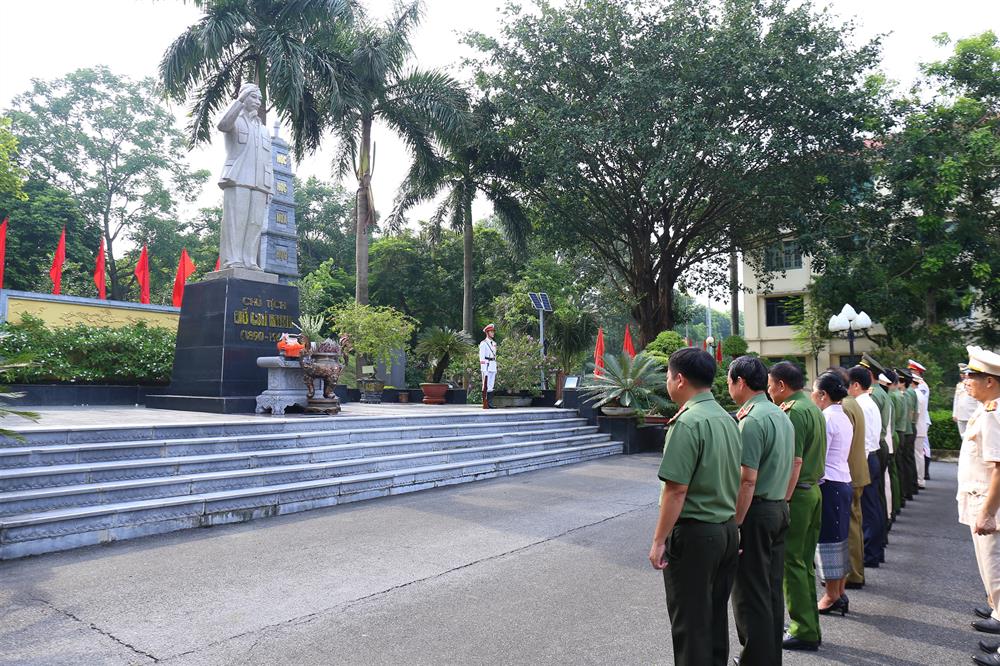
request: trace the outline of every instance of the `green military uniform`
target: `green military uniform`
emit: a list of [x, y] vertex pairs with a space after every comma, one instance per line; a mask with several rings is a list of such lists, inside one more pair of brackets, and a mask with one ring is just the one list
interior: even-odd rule
[[853, 434], [848, 460], [853, 489], [849, 535], [850, 569], [847, 578], [848, 582], [863, 585], [865, 581], [864, 568], [861, 497], [864, 487], [871, 483], [865, 448], [864, 412], [854, 398], [849, 396], [842, 401], [843, 410], [852, 424]]
[[715, 400], [710, 392], [706, 391], [691, 398], [671, 421], [666, 436], [659, 476], [662, 481], [686, 485], [688, 489], [679, 519], [667, 539], [665, 556], [668, 566], [663, 571], [667, 605], [671, 623], [675, 665], [682, 666], [725, 665], [728, 659], [728, 601], [735, 577], [738, 557], [738, 534], [734, 518], [740, 479], [741, 440], [733, 418]]
[[893, 452], [890, 457], [890, 478], [892, 485], [893, 506], [894, 512], [898, 513], [905, 503], [903, 488], [902, 451], [904, 437], [903, 432], [903, 425], [906, 410], [905, 399], [901, 390], [897, 388], [888, 393], [892, 406], [892, 421], [890, 428], [893, 433]]
[[824, 474], [827, 443], [825, 417], [804, 391], [797, 391], [780, 406], [788, 415], [794, 427], [795, 435], [795, 457], [802, 459], [799, 477], [790, 502], [790, 525], [786, 539], [786, 555], [784, 571], [784, 593], [790, 621], [788, 632], [793, 637], [806, 641], [821, 641], [817, 604], [814, 562], [821, 524], [821, 493], [817, 484]]
[[906, 471], [907, 481], [904, 494], [907, 499], [911, 499], [918, 492], [917, 479], [915, 468], [915, 457], [916, 419], [919, 405], [916, 391], [912, 385], [903, 392], [906, 400], [907, 416], [905, 432], [905, 442], [906, 446], [902, 466]]
[[758, 472], [753, 500], [740, 527], [740, 544], [742, 549], [732, 599], [739, 640], [743, 648], [740, 658], [742, 666], [769, 665], [781, 662], [784, 613], [782, 586], [786, 534], [789, 524], [788, 506], [785, 497], [792, 468], [794, 452], [794, 429], [788, 417], [761, 392], [743, 404], [737, 413], [742, 444], [742, 465]]
[[878, 481], [878, 492], [883, 514], [885, 527], [884, 542], [887, 543], [887, 534], [891, 524], [888, 518], [890, 506], [886, 503], [886, 474], [889, 464], [889, 450], [885, 435], [888, 428], [891, 415], [888, 394], [878, 382], [873, 382], [870, 393], [879, 410], [881, 418], [879, 445], [877, 455], [880, 467], [880, 473]]

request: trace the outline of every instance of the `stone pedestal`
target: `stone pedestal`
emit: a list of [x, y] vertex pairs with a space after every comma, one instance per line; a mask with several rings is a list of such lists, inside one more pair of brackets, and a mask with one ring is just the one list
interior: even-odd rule
[[304, 409], [308, 406], [307, 393], [301, 363], [296, 359], [287, 359], [281, 356], [257, 358], [257, 366], [267, 370], [267, 390], [256, 397], [256, 413], [262, 413], [269, 410], [274, 416], [284, 414], [287, 408], [296, 405]]
[[147, 396], [146, 407], [218, 413], [254, 413], [258, 397], [267, 387], [267, 370], [256, 365], [258, 357], [273, 355], [281, 333], [295, 333], [294, 323], [299, 319], [297, 287], [251, 280], [223, 278], [186, 285], [179, 323], [171, 385], [162, 395]]

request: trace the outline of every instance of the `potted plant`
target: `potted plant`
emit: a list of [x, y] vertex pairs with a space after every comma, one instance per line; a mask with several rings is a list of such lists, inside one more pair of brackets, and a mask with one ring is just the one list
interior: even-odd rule
[[431, 382], [420, 383], [420, 387], [424, 393], [423, 404], [445, 404], [445, 396], [450, 384], [441, 382], [452, 360], [466, 354], [474, 345], [472, 338], [465, 332], [443, 327], [432, 327], [422, 333], [414, 350], [416, 354], [428, 360]]
[[498, 370], [496, 383], [498, 392], [494, 394], [494, 403], [497, 407], [530, 406], [532, 397], [541, 395], [541, 378], [543, 371], [547, 377], [558, 370], [558, 363], [550, 356], [542, 356], [540, 342], [532, 336], [520, 333], [513, 333], [504, 337], [498, 346]]
[[604, 370], [599, 374], [589, 374], [580, 392], [606, 415], [619, 417], [636, 415], [640, 411], [648, 410], [654, 406], [665, 408], [667, 401], [656, 391], [666, 391], [666, 374], [657, 360], [651, 356], [641, 352], [633, 359], [626, 354], [621, 356], [611, 355], [604, 355]]

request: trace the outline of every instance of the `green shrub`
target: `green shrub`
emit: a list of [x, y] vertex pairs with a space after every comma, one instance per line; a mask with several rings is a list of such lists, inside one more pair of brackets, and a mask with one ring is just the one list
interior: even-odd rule
[[172, 369], [176, 332], [142, 323], [116, 328], [78, 324], [66, 327], [48, 328], [41, 319], [25, 314], [19, 323], [8, 322], [0, 325], [0, 330], [10, 333], [0, 341], [0, 356], [9, 359], [30, 360], [30, 365], [10, 369], [8, 380], [12, 383], [30, 383], [69, 382], [95, 384], [164, 384], [169, 382]]
[[748, 344], [744, 338], [738, 335], [733, 335], [723, 339], [723, 350], [726, 356], [734, 358], [747, 354], [748, 348]]
[[936, 449], [957, 450], [961, 448], [961, 438], [956, 424], [952, 419], [952, 411], [948, 410], [935, 410], [930, 412], [931, 422], [928, 431], [928, 436], [931, 448]]

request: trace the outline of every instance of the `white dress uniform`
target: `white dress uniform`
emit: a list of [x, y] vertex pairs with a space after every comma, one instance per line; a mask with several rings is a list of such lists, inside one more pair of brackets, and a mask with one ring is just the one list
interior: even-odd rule
[[968, 422], [980, 404], [967, 393], [964, 386], [964, 382], [960, 381], [956, 386], [953, 402], [953, 415], [956, 421], [960, 436], [964, 437], [965, 432]]
[[929, 426], [931, 421], [929, 415], [929, 387], [922, 377], [920, 381], [915, 382], [914, 387], [917, 394], [918, 410], [916, 424], [916, 432], [914, 449], [915, 453], [914, 457], [919, 489], [925, 487], [925, 458], [930, 456], [928, 433]]
[[494, 389], [497, 367], [496, 355], [497, 351], [497, 345], [494, 339], [487, 337], [479, 344], [479, 356], [483, 381], [486, 387], [486, 392], [492, 392]]

